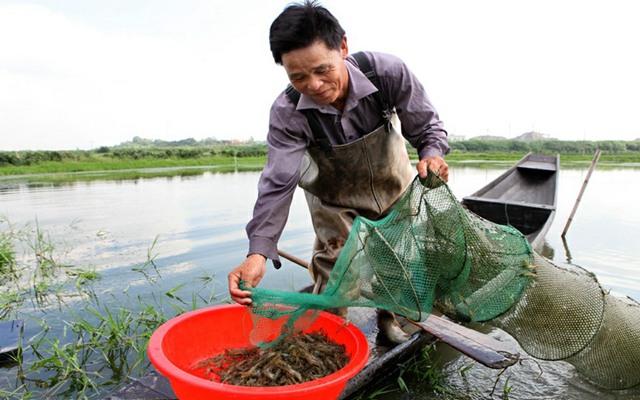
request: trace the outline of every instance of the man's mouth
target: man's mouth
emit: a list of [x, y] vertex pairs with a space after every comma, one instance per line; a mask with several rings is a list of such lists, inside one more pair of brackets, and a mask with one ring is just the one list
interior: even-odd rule
[[328, 89], [326, 90], [315, 94], [315, 97], [322, 98], [327, 97], [329, 93], [329, 91]]

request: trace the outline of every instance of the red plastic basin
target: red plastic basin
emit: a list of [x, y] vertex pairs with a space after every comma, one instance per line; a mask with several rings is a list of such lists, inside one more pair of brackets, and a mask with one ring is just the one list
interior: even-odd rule
[[316, 322], [310, 327], [309, 331], [322, 328], [331, 339], [344, 345], [351, 358], [349, 363], [343, 368], [335, 373], [321, 379], [300, 384], [276, 387], [248, 387], [223, 384], [205, 379], [200, 372], [191, 370], [192, 366], [206, 358], [212, 357], [229, 348], [242, 348], [250, 345], [248, 335], [253, 327], [253, 322], [247, 307], [234, 304], [211, 307], [186, 313], [165, 323], [153, 333], [148, 346], [148, 353], [151, 361], [158, 371], [170, 380], [173, 389], [180, 400], [241, 399], [245, 400], [278, 398], [295, 399], [336, 399], [345, 387], [347, 380], [356, 375], [365, 365], [369, 356], [369, 348], [366, 338], [362, 332], [352, 324], [344, 325], [344, 320], [332, 314], [322, 312]]

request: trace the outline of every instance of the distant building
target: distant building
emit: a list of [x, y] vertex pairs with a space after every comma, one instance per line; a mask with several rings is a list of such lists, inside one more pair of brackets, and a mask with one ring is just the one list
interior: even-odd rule
[[507, 140], [507, 138], [502, 136], [483, 135], [481, 136], [477, 136], [472, 138], [472, 139], [483, 140]]
[[230, 140], [222, 140], [219, 142], [223, 145], [234, 146], [241, 146], [246, 145], [250, 142], [247, 140], [243, 140], [234, 139]]
[[482, 140], [515, 140], [526, 141], [549, 140], [558, 140], [553, 138], [548, 135], [537, 132], [531, 131], [532, 132], [527, 132], [520, 135], [514, 138], [510, 139], [503, 136], [483, 135], [473, 137], [469, 139]]
[[466, 138], [466, 136], [462, 135], [458, 135], [452, 134], [454, 135], [449, 134], [451, 135], [448, 135], [448, 141], [452, 142], [459, 141], [464, 141]]
[[527, 132], [521, 135], [514, 138], [515, 140], [528, 141], [546, 140], [550, 140], [551, 139], [549, 135], [546, 135], [538, 132], [530, 131], [532, 132]]

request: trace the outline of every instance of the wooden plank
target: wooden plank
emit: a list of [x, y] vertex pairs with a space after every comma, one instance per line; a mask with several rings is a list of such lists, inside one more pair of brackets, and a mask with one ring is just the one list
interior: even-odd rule
[[515, 165], [519, 168], [532, 169], [555, 172], [558, 168], [557, 163], [557, 156], [537, 154], [529, 153], [526, 159], [522, 159]]
[[514, 364], [519, 360], [519, 353], [512, 347], [491, 337], [468, 328], [456, 323], [434, 315], [430, 315], [425, 322], [420, 322], [410, 321], [413, 323], [467, 356], [484, 365], [490, 368], [497, 369], [505, 368]]
[[541, 209], [554, 210], [556, 209], [555, 205], [542, 204], [527, 202], [524, 200], [507, 200], [498, 198], [498, 199], [484, 197], [466, 196], [462, 199], [465, 205], [469, 202], [475, 202], [490, 203], [500, 205], [505, 205], [503, 204], [512, 205], [516, 205], [522, 207], [537, 208]]

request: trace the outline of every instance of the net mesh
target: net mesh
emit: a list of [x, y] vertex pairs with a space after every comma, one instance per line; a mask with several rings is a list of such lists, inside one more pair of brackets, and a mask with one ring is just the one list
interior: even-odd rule
[[490, 322], [511, 334], [528, 354], [541, 359], [552, 360], [563, 360], [572, 364], [584, 376], [596, 385], [609, 389], [627, 389], [640, 386], [640, 374], [637, 369], [640, 364], [640, 304], [629, 298], [619, 298], [609, 294], [602, 289], [594, 275], [576, 266], [558, 267], [540, 255], [534, 254], [537, 277], [523, 293], [522, 298], [509, 311]]
[[617, 390], [640, 385], [640, 376], [632, 371], [640, 362], [640, 306], [632, 301], [621, 302], [604, 292], [593, 275], [582, 270], [557, 267], [533, 251], [524, 235], [511, 227], [494, 224], [466, 210], [441, 179], [430, 171], [426, 180], [415, 179], [387, 217], [376, 222], [358, 216], [322, 295], [251, 288], [253, 329], [250, 333], [251, 342], [262, 347], [273, 345], [285, 336], [309, 328], [321, 310], [342, 307], [374, 307], [389, 310], [416, 321], [425, 321], [434, 306], [453, 319], [464, 322], [490, 322], [514, 336], [528, 353], [538, 358], [571, 362], [586, 377], [600, 386]]

